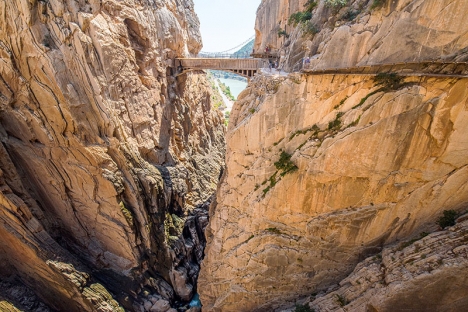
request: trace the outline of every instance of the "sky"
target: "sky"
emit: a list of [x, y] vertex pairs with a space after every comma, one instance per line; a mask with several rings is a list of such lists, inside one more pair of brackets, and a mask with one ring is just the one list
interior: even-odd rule
[[257, 9], [260, 4], [261, 0], [194, 0], [195, 6], [195, 11], [199, 18], [201, 26], [200, 28], [203, 41], [203, 47], [202, 51], [207, 52], [219, 52], [227, 50], [236, 46], [244, 42], [255, 34], [254, 29]]

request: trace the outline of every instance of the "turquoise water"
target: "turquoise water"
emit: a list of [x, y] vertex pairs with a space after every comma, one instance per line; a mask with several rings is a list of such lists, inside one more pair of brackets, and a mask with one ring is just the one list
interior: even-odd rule
[[247, 84], [247, 82], [245, 82], [237, 80], [221, 78], [219, 78], [219, 80], [230, 88], [232, 96], [233, 95], [236, 99], [240, 93], [246, 88]]
[[198, 292], [192, 299], [189, 305], [191, 307], [202, 307], [199, 297]]

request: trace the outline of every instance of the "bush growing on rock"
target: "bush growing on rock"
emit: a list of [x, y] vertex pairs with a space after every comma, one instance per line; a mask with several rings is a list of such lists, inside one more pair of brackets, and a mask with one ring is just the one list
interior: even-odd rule
[[444, 210], [443, 212], [443, 216], [442, 216], [438, 219], [437, 224], [443, 229], [449, 226], [451, 226], [455, 225], [455, 221], [458, 215], [456, 211], [452, 210]]
[[347, 0], [325, 0], [325, 3], [326, 5], [331, 7], [344, 6], [347, 4]]
[[305, 23], [311, 19], [312, 17], [312, 13], [307, 11], [303, 12], [298, 12], [294, 13], [289, 17], [288, 21], [288, 25], [291, 25], [296, 26], [299, 24]]
[[308, 0], [304, 5], [305, 8], [307, 9], [305, 10], [311, 12], [317, 5], [317, 1], [315, 0]]
[[396, 73], [380, 73], [374, 77], [374, 81], [376, 85], [377, 86], [381, 86], [386, 90], [397, 90], [404, 85], [403, 82], [404, 77], [401, 76]]
[[315, 310], [310, 308], [309, 305], [305, 304], [303, 305], [297, 304], [296, 303], [294, 312], [315, 312]]
[[284, 151], [280, 154], [280, 158], [277, 162], [273, 163], [278, 170], [282, 170], [281, 176], [283, 176], [288, 173], [297, 170], [298, 168], [291, 160], [292, 155], [289, 154]]

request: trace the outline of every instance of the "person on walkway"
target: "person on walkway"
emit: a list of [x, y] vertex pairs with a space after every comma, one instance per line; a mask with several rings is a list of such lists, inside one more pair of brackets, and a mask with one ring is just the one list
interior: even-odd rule
[[276, 68], [279, 73], [280, 70], [278, 65], [278, 61], [275, 61], [274, 66], [275, 70]]
[[306, 57], [304, 63], [305, 61], [305, 68], [308, 69], [310, 65], [310, 58], [308, 57]]
[[273, 65], [270, 59], [269, 62], [269, 70], [271, 74], [272, 66]]

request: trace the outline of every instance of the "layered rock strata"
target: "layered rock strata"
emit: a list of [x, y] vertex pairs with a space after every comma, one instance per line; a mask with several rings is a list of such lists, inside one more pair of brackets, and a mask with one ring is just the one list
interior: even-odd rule
[[333, 75], [311, 76], [293, 74], [286, 77], [256, 77], [241, 95], [232, 112], [227, 139], [227, 168], [217, 195], [217, 204], [212, 207], [210, 224], [207, 231], [208, 245], [199, 283], [202, 301], [207, 311], [258, 311], [273, 310], [288, 301], [326, 289], [351, 273], [358, 262], [381, 251], [384, 246], [408, 238], [432, 227], [444, 209], [463, 210], [468, 206], [468, 143], [466, 139], [468, 112], [467, 80], [458, 78], [409, 77], [394, 90], [377, 85], [371, 76], [351, 75]]
[[[360, 65], [437, 60], [464, 61], [468, 60], [468, 51], [466, 47], [466, 39], [468, 35], [468, 23], [464, 15], [468, 10], [468, 3], [463, 0], [448, 1], [428, 0], [384, 0], [380, 1], [358, 0], [351, 0], [343, 7], [334, 7], [327, 5], [324, 0], [316, 1], [310, 21], [298, 25], [288, 24], [288, 20], [291, 14], [306, 10], [305, 4], [310, 2], [303, 0], [283, 1], [271, 0], [263, 0], [257, 12], [255, 51], [263, 51], [267, 45], [282, 52], [283, 58], [281, 64], [287, 71], [300, 69], [302, 57], [307, 56], [312, 58], [311, 68], [320, 69], [334, 67], [349, 67]], [[278, 30], [284, 30], [288, 37], [278, 35]]]
[[[467, 187], [467, 141], [463, 138], [468, 108], [467, 80], [451, 77], [407, 77], [405, 82], [382, 87], [369, 76], [348, 74], [312, 76], [292, 74], [287, 77], [257, 77], [240, 97], [232, 113], [227, 140], [227, 167], [210, 214], [211, 220], [207, 231], [208, 245], [200, 280], [201, 297], [207, 311], [261, 311], [278, 309], [286, 302], [327, 289], [347, 276], [361, 260], [382, 250], [385, 246], [429, 230], [444, 209], [463, 210], [468, 206]], [[304, 10], [304, 5], [313, 1], [275, 1], [263, 0], [257, 13], [255, 50], [260, 53], [267, 45], [279, 50], [282, 66], [288, 70], [299, 70], [303, 56], [310, 56], [312, 69], [437, 60], [466, 61], [468, 25], [462, 13], [468, 10], [465, 1], [402, 0], [388, 1], [350, 1], [343, 7], [326, 6], [324, 1], [317, 1], [310, 20], [295, 27], [287, 26], [287, 20], [292, 13]], [[456, 299], [465, 302], [465, 296], [457, 292]], [[277, 36], [283, 29], [288, 36]]]
[[203, 206], [210, 198], [216, 186], [223, 161], [224, 131], [221, 115], [212, 109], [210, 87], [203, 74], [193, 72], [176, 77], [172, 66], [172, 58], [187, 56], [201, 49], [199, 25], [191, 0], [151, 1], [141, 0], [71, 1], [12, 0], [0, 2], [0, 115], [1, 161], [0, 246], [3, 276], [18, 277], [35, 291], [53, 309], [65, 311], [117, 311], [119, 304], [129, 310], [148, 311], [156, 304], [155, 296], [169, 302], [190, 300], [194, 292], [204, 242], [202, 230], [207, 222]]
[[468, 222], [465, 215], [464, 220], [445, 231], [437, 232], [424, 237], [428, 233], [422, 233], [423, 238], [411, 240], [383, 250], [382, 254], [367, 259], [358, 265], [350, 276], [341, 281], [338, 289], [314, 300], [309, 306], [316, 311], [365, 311], [415, 311], [419, 310], [432, 311], [465, 311], [468, 306], [468, 276], [464, 273], [468, 272]]

